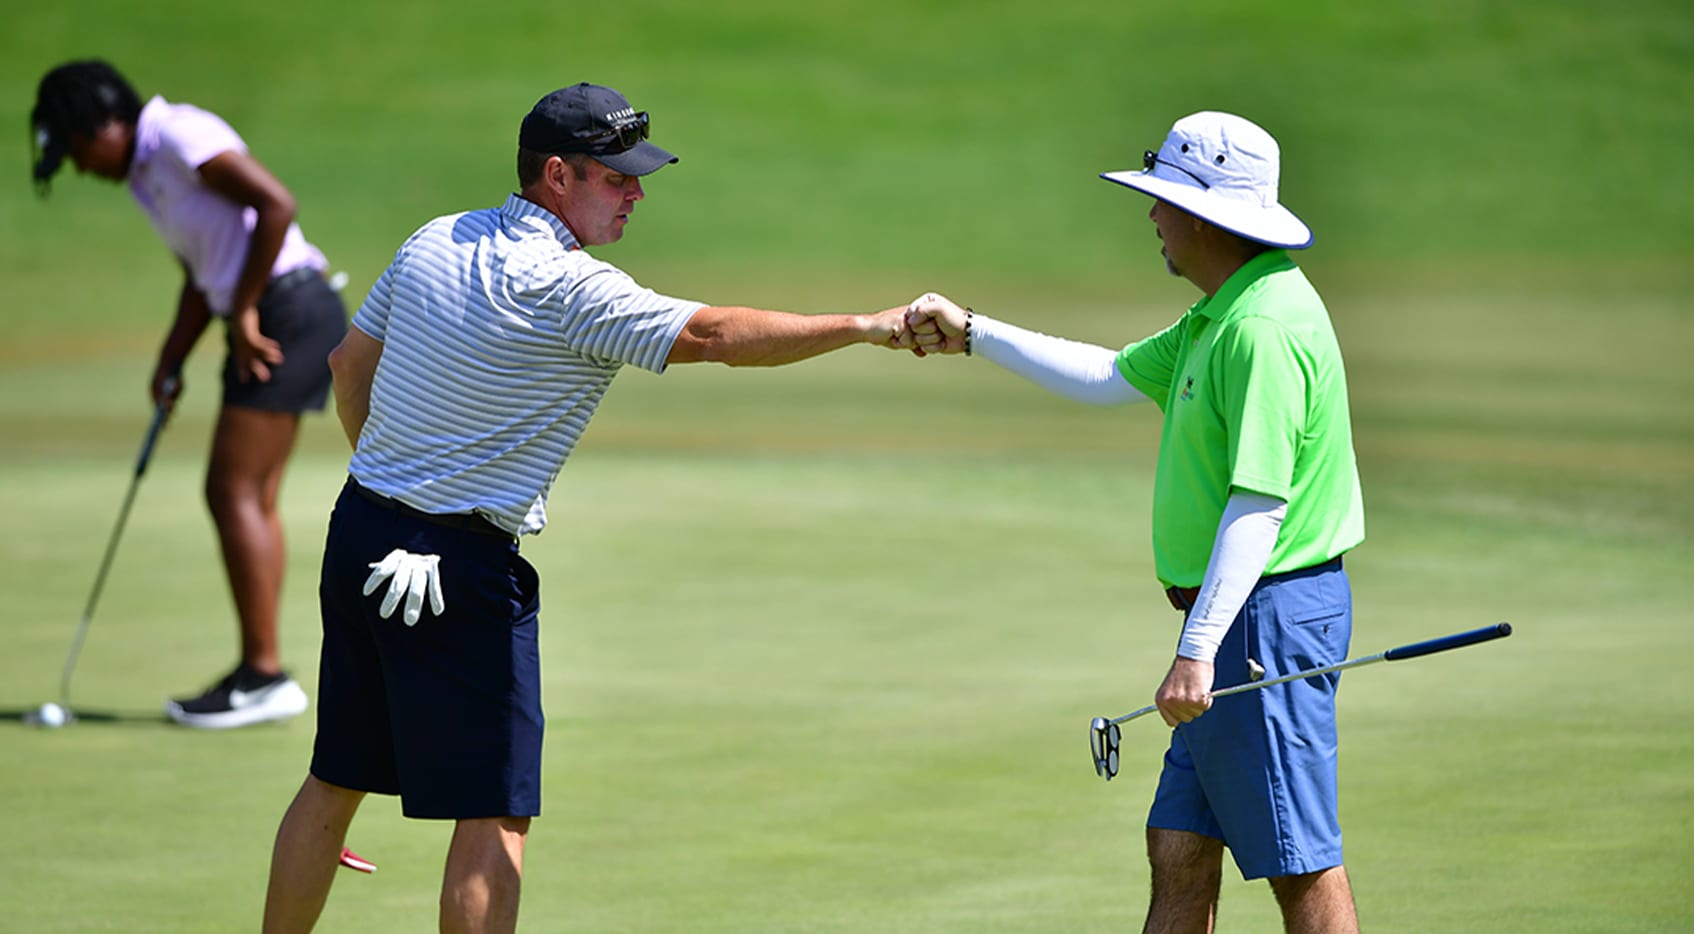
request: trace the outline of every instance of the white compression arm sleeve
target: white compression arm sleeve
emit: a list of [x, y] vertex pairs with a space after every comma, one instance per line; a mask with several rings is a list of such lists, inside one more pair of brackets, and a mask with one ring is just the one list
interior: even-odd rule
[[1225, 635], [1268, 565], [1287, 506], [1286, 501], [1270, 496], [1235, 489], [1223, 512], [1206, 573], [1184, 627], [1177, 651], [1178, 656], [1205, 662], [1212, 662]]
[[1057, 394], [1081, 402], [1097, 405], [1112, 405], [1144, 400], [1148, 398], [1123, 378], [1116, 366], [1117, 352], [1100, 346], [1063, 339], [1027, 330], [973, 312], [970, 331], [972, 352]]

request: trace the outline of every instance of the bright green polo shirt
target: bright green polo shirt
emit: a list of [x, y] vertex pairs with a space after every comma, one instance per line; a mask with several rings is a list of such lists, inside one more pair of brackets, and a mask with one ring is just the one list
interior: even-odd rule
[[1156, 572], [1165, 585], [1198, 586], [1205, 575], [1222, 513], [1232, 487], [1281, 498], [1289, 504], [1266, 573], [1275, 574], [1322, 563], [1356, 546], [1364, 537], [1363, 505], [1352, 444], [1344, 365], [1328, 314], [1319, 296], [1283, 249], [1260, 253], [1233, 274], [1214, 295], [1196, 302], [1179, 321], [1160, 333], [1124, 348], [1116, 362], [1125, 379], [1160, 405], [1164, 416], [1155, 482], [1152, 525]]

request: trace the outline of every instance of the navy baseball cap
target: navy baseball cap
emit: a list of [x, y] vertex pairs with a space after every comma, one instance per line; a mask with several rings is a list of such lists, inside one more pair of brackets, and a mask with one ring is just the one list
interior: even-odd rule
[[664, 166], [678, 161], [677, 157], [647, 141], [650, 129], [649, 118], [645, 111], [637, 112], [621, 94], [607, 87], [583, 83], [552, 92], [537, 102], [521, 123], [519, 143], [522, 148], [546, 154], [585, 153], [616, 171], [632, 176], [644, 176]]

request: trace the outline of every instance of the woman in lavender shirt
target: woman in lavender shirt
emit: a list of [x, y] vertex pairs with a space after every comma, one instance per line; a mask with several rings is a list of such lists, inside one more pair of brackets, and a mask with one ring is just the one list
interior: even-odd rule
[[291, 192], [249, 153], [241, 137], [224, 121], [203, 109], [154, 97], [144, 103], [121, 74], [103, 61], [76, 61], [54, 68], [41, 80], [31, 121], [36, 147], [34, 181], [42, 195], [67, 155], [79, 171], [123, 183], [185, 271], [175, 318], [160, 350], [149, 388], [154, 405], [172, 405], [181, 389], [179, 374], [183, 361], [214, 318], [224, 321], [227, 355], [223, 370], [223, 394], [206, 477], [206, 497], [217, 531], [240, 626], [240, 664], [203, 694], [169, 700], [165, 712], [184, 726], [224, 728], [292, 717], [307, 708], [306, 694], [282, 667], [277, 638], [277, 619], [285, 556], [277, 496], [303, 411], [323, 409], [331, 379], [325, 358], [346, 332], [346, 309], [322, 275], [328, 264], [295, 224], [296, 204]]

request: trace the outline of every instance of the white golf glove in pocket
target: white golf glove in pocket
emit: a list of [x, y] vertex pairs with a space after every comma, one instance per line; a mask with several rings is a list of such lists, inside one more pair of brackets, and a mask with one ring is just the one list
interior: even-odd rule
[[416, 625], [421, 615], [426, 592], [433, 613], [438, 616], [444, 612], [445, 604], [440, 583], [439, 556], [413, 554], [401, 549], [394, 549], [381, 561], [368, 565], [373, 569], [363, 586], [363, 594], [369, 596], [387, 579], [389, 586], [379, 608], [380, 617], [389, 618], [404, 596], [405, 600], [403, 619], [407, 626]]

